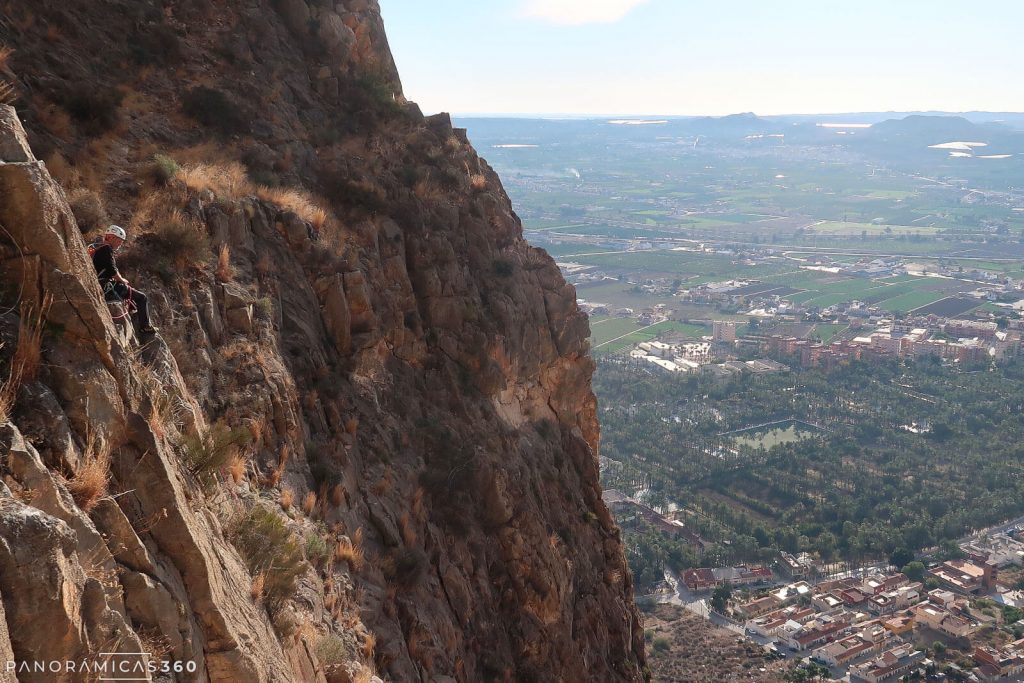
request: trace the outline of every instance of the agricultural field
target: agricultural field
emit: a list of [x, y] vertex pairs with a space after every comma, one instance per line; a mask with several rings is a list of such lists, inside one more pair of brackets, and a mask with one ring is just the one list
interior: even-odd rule
[[696, 338], [710, 334], [710, 328], [703, 326], [671, 321], [665, 321], [648, 326], [638, 326], [634, 321], [627, 319], [614, 319], [619, 325], [606, 329], [604, 325], [591, 323], [592, 334], [591, 339], [592, 352], [599, 355], [609, 354], [631, 348], [637, 344], [655, 339], [667, 332], [678, 332]]

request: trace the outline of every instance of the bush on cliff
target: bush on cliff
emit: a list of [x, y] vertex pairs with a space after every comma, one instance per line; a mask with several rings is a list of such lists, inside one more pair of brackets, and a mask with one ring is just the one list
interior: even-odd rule
[[222, 91], [204, 86], [197, 86], [186, 93], [182, 100], [183, 112], [203, 125], [214, 130], [223, 136], [228, 137], [234, 135], [248, 133], [250, 128], [249, 119], [238, 105]]
[[278, 515], [257, 504], [238, 514], [230, 521], [226, 529], [228, 537], [240, 554], [254, 580], [262, 584], [262, 599], [268, 610], [274, 615], [295, 595], [297, 579], [307, 568], [300, 542]]

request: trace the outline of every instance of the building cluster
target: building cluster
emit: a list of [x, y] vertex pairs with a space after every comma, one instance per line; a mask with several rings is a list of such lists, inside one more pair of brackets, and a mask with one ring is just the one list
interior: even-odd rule
[[743, 565], [734, 567], [687, 569], [681, 578], [689, 591], [694, 592], [701, 592], [728, 585], [734, 587], [770, 583], [773, 578], [772, 569], [762, 566], [748, 566]]
[[1019, 639], [999, 648], [984, 646], [975, 647], [973, 658], [977, 666], [976, 672], [982, 681], [1019, 680], [1024, 676], [1024, 639]]
[[642, 342], [630, 353], [631, 357], [646, 361], [667, 372], [674, 373], [678, 372], [687, 373], [698, 372], [702, 366], [709, 364], [714, 358], [711, 343], [703, 341], [685, 341], [677, 343], [669, 343], [654, 340], [649, 342]]
[[[925, 655], [914, 646], [915, 640], [946, 637], [970, 641], [974, 635], [998, 623], [999, 616], [972, 603], [974, 597], [996, 591], [997, 559], [1015, 563], [1020, 558], [1014, 545], [1005, 543], [1005, 538], [973, 543], [975, 554], [967, 559], [939, 563], [929, 569], [926, 576], [944, 585], [928, 592], [922, 582], [912, 581], [902, 573], [878, 573], [859, 578], [832, 579], [813, 585], [802, 579], [733, 607], [732, 614], [744, 622], [745, 633], [771, 643], [768, 647], [783, 648], [812, 658], [835, 669], [848, 669], [849, 680], [876, 683], [896, 680], [925, 662]], [[1024, 640], [999, 648], [978, 645], [974, 654], [979, 680], [992, 680], [1024, 672]], [[786, 575], [797, 579], [811, 575], [814, 569], [795, 555], [782, 554], [778, 565]], [[915, 630], [928, 630], [923, 636], [915, 634]]]
[[706, 543], [697, 533], [684, 525], [681, 521], [667, 517], [650, 507], [615, 489], [605, 489], [602, 495], [603, 500], [612, 512], [618, 524], [624, 528], [630, 528], [635, 525], [641, 520], [662, 533], [681, 541], [695, 548], [703, 549]]
[[790, 336], [772, 335], [765, 338], [764, 342], [769, 353], [798, 358], [802, 367], [830, 367], [853, 360], [884, 357], [917, 358], [932, 356], [955, 362], [966, 363], [1018, 355], [1021, 351], [1022, 333], [1017, 330], [999, 330], [996, 323], [966, 320], [932, 321], [920, 320], [905, 325], [883, 320], [873, 329], [827, 344]]
[[788, 366], [767, 358], [747, 361], [729, 360], [722, 362], [714, 362], [722, 359], [713, 342], [692, 340], [670, 341], [653, 340], [639, 343], [630, 353], [631, 358], [649, 363], [659, 370], [669, 373], [696, 373], [701, 372], [722, 378], [744, 373], [759, 374], [784, 372], [789, 370]]

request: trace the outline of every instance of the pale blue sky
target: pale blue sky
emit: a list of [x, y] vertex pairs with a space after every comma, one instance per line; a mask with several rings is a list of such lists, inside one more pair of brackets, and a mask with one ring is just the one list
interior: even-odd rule
[[427, 112], [611, 114], [724, 114], [748, 111], [764, 114], [905, 110], [963, 110], [1024, 111], [1024, 91], [1019, 85], [1024, 66], [1024, 0], [850, 0], [471, 0], [379, 0], [407, 96]]

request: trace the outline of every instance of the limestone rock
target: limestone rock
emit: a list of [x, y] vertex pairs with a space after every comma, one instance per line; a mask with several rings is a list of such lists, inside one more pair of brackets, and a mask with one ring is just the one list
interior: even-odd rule
[[16, 114], [14, 107], [8, 105], [0, 104], [0, 163], [25, 162], [34, 162], [36, 159], [28, 143], [27, 137]]
[[344, 60], [356, 39], [355, 33], [344, 23], [341, 17], [334, 13], [328, 11], [320, 13], [319, 20], [319, 37], [328, 53], [337, 60]]

